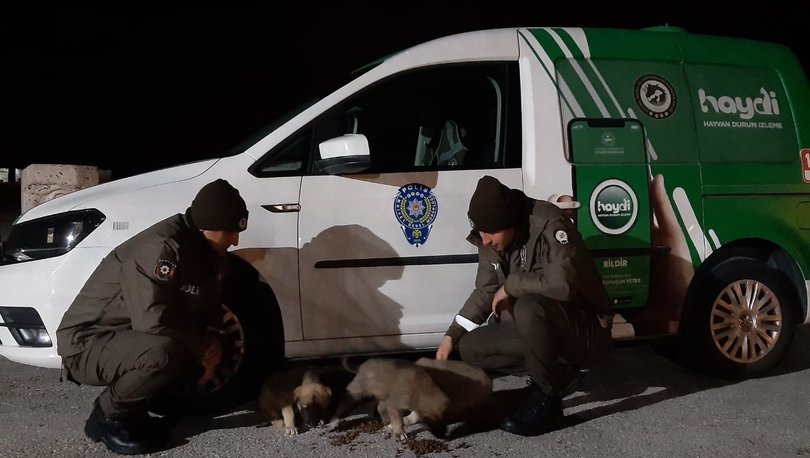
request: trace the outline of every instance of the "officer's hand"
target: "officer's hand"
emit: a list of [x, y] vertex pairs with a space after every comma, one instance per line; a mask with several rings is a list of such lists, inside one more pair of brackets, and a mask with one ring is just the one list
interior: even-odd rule
[[221, 361], [222, 355], [222, 346], [220, 340], [213, 340], [204, 353], [201, 359], [201, 364], [204, 368], [204, 372], [198, 381], [198, 385], [202, 386], [209, 382], [215, 375], [216, 368]]
[[[650, 197], [655, 217], [655, 223], [652, 228], [652, 244], [657, 247], [668, 247], [670, 252], [663, 254], [658, 254], [652, 257], [651, 266], [651, 297], [649, 303], [654, 305], [646, 309], [645, 313], [649, 313], [652, 319], [661, 322], [675, 322], [679, 320], [681, 315], [681, 306], [684, 302], [689, 285], [694, 275], [694, 269], [685, 233], [681, 229], [680, 225], [670, 202], [662, 175], [656, 175], [653, 179], [650, 186]], [[669, 332], [665, 329], [653, 332]]]
[[444, 336], [442, 342], [437, 350], [435, 358], [438, 360], [448, 360], [449, 356], [453, 349], [453, 339], [449, 336]]
[[508, 295], [505, 291], [504, 286], [501, 286], [495, 294], [491, 306], [493, 315], [498, 319], [501, 311], [506, 310], [511, 306], [510, 299]]

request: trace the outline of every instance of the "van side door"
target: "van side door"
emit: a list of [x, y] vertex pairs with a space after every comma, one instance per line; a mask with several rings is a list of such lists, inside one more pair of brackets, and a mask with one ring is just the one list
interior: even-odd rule
[[[516, 63], [510, 62], [456, 64], [421, 68], [393, 75], [358, 92], [321, 115], [314, 123], [313, 166], [301, 184], [299, 246], [303, 331], [307, 349], [302, 353], [325, 354], [346, 352], [390, 350], [435, 345], [474, 286], [477, 257], [476, 248], [465, 240], [470, 230], [466, 207], [479, 177], [489, 173], [511, 187], [521, 188], [520, 155], [520, 114]], [[372, 166], [361, 172], [333, 174], [317, 165], [323, 163], [318, 145], [347, 134], [361, 135], [368, 141]]]

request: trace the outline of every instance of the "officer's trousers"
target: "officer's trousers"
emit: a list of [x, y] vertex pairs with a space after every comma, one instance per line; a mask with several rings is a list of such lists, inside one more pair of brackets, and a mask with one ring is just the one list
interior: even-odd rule
[[83, 352], [64, 359], [64, 364], [71, 378], [78, 383], [107, 387], [96, 400], [104, 414], [110, 417], [123, 417], [139, 411], [144, 411], [148, 402], [156, 398], [169, 388], [174, 389], [179, 375], [184, 369], [189, 367], [189, 360], [183, 347], [177, 340], [169, 337], [147, 334], [135, 331], [119, 331], [96, 336], [91, 338]]
[[580, 307], [555, 301], [540, 295], [525, 295], [518, 298], [514, 304], [511, 315], [507, 312], [502, 313], [499, 321], [477, 328], [463, 336], [458, 343], [460, 355], [464, 361], [487, 370], [517, 375], [529, 375], [542, 389], [546, 394], [559, 392], [568, 381], [569, 365], [585, 367], [607, 355], [610, 351], [611, 337], [610, 329], [602, 327], [595, 313]]

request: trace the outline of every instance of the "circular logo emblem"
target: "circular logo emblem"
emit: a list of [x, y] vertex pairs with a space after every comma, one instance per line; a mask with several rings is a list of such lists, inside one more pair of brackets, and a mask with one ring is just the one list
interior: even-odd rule
[[159, 259], [155, 267], [154, 273], [156, 278], [160, 281], [164, 281], [165, 282], [170, 280], [174, 277], [177, 266], [176, 262], [170, 260], [164, 259]]
[[591, 195], [590, 204], [590, 213], [592, 220], [598, 229], [604, 233], [614, 235], [622, 234], [628, 231], [636, 221], [638, 204], [636, 195], [630, 186], [621, 180], [610, 179], [599, 183]]
[[606, 132], [602, 134], [602, 138], [601, 138], [603, 146], [608, 146], [606, 147], [614, 146], [616, 139], [613, 133], [609, 132]]
[[677, 97], [673, 86], [665, 79], [658, 75], [652, 74], [648, 74], [640, 77], [635, 84], [634, 92], [636, 103], [643, 112], [654, 119], [663, 119], [668, 117], [673, 114], [677, 106]]
[[432, 193], [431, 188], [418, 183], [412, 183], [401, 187], [394, 200], [394, 213], [402, 228], [408, 242], [415, 246], [423, 245], [427, 239], [438, 212], [438, 205], [436, 197]]
[[557, 230], [555, 234], [555, 238], [558, 242], [559, 243], [563, 245], [568, 244], [568, 241], [569, 242], [567, 233], [563, 230]]
[[241, 218], [238, 224], [240, 229], [242, 230], [246, 229], [247, 225], [247, 218]]

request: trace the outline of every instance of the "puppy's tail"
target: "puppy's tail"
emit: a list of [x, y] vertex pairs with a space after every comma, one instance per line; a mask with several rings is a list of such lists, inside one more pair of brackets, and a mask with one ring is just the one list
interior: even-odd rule
[[340, 360], [341, 360], [341, 365], [345, 371], [355, 374], [359, 373], [358, 372], [358, 368], [354, 368], [350, 366], [349, 361], [350, 356], [342, 356]]

